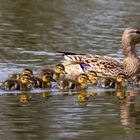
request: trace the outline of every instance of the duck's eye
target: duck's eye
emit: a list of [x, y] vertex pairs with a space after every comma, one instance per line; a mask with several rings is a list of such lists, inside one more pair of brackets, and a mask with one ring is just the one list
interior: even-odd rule
[[140, 31], [138, 30], [135, 32], [138, 34], [140, 34]]

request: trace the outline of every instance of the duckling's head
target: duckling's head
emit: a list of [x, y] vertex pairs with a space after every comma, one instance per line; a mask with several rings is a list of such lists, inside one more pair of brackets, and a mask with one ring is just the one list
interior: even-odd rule
[[62, 74], [65, 70], [65, 68], [63, 64], [60, 64], [56, 65], [56, 66], [54, 70], [55, 73], [58, 74]]
[[121, 84], [125, 84], [126, 83], [127, 77], [124, 73], [119, 73], [116, 78], [116, 81]]
[[83, 83], [83, 84], [88, 82], [89, 78], [88, 77], [85, 73], [80, 74], [77, 78], [77, 82], [81, 84]]
[[30, 75], [26, 74], [22, 75], [21, 74], [20, 80], [21, 84], [27, 84], [31, 83], [31, 81], [32, 79]]
[[55, 80], [53, 79], [52, 75], [48, 72], [45, 73], [43, 73], [41, 77], [42, 81], [46, 83], [48, 83]]
[[29, 68], [25, 68], [22, 72], [23, 75], [28, 74], [29, 75], [33, 75], [33, 73], [32, 69]]
[[89, 71], [88, 74], [89, 81], [94, 82], [96, 82], [97, 78], [97, 73], [94, 71]]

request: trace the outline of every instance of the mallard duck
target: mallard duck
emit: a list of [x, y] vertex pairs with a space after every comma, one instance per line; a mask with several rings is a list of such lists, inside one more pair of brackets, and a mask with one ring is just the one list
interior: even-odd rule
[[87, 83], [89, 79], [88, 80], [88, 76], [84, 73], [83, 73], [79, 75], [78, 75], [76, 79], [77, 80], [68, 79], [68, 78], [61, 80], [58, 84], [58, 88], [61, 89], [65, 90], [66, 89], [75, 89], [76, 88], [78, 90], [86, 89], [88, 87], [88, 83]]
[[100, 81], [101, 87], [106, 88], [119, 88], [117, 89], [122, 88], [124, 88], [126, 86], [127, 78], [125, 74], [124, 73], [120, 73], [115, 77], [117, 78], [109, 78], [109, 77], [101, 79], [101, 83]]
[[30, 75], [24, 74], [25, 75], [21, 75], [19, 79], [19, 80], [12, 79], [8, 79], [3, 82], [1, 86], [1, 89], [6, 90], [26, 90], [24, 91], [29, 90], [32, 88], [32, 79]]
[[65, 68], [63, 64], [57, 64], [54, 69], [47, 69], [49, 68], [43, 69], [41, 70], [41, 74], [46, 73], [46, 72], [51, 74], [52, 75], [54, 80], [59, 81], [60, 79], [64, 79], [65, 75]]
[[121, 45], [125, 56], [123, 62], [121, 60], [114, 58], [106, 56], [92, 55], [71, 55], [73, 54], [67, 55], [67, 52], [64, 56], [65, 60], [64, 59], [63, 65], [65, 66], [65, 70], [67, 74], [66, 76], [69, 77], [73, 77], [80, 74], [81, 73], [89, 71], [87, 70], [92, 70], [96, 71], [97, 75], [101, 77], [113, 77], [113, 78], [117, 76], [117, 74], [121, 73], [125, 73], [127, 76], [128, 77], [134, 76], [136, 74], [140, 72], [140, 60], [135, 51], [135, 45], [140, 42], [140, 30], [135, 28], [127, 28], [122, 35], [122, 45]]

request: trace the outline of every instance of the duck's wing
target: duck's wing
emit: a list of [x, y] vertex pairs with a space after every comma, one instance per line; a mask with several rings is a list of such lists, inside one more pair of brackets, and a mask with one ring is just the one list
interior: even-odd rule
[[[66, 69], [72, 65], [73, 65], [74, 68], [74, 65], [80, 65], [80, 66], [83, 70], [84, 72], [85, 66], [87, 70], [87, 66], [93, 70], [96, 71], [98, 76], [105, 77], [113, 77], [117, 75], [119, 73], [123, 72], [123, 66], [122, 62], [118, 59], [107, 56], [91, 55], [65, 55], [64, 57], [65, 59], [64, 64], [66, 68]], [[86, 65], [82, 66], [84, 65], [82, 64], [88, 64]], [[76, 72], [76, 69], [75, 70]]]

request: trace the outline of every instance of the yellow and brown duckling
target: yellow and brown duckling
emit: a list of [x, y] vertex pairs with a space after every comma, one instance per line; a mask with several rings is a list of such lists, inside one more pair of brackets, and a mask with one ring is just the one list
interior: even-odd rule
[[101, 87], [106, 88], [122, 88], [126, 86], [127, 77], [126, 76], [124, 73], [119, 73], [116, 77], [116, 79], [112, 78], [108, 78], [110, 77], [102, 79], [101, 82]]
[[88, 71], [87, 76], [88, 74], [89, 81], [88, 85], [91, 86], [93, 86], [97, 84], [97, 73], [94, 71]]
[[19, 79], [19, 80], [12, 79], [8, 79], [2, 83], [1, 88], [1, 89], [6, 90], [20, 90], [24, 91], [29, 90], [32, 88], [32, 77], [30, 75], [24, 74], [26, 75], [21, 75]]
[[52, 82], [56, 82], [55, 81], [52, 76], [49, 72], [44, 73], [46, 72], [43, 73], [39, 76], [41, 77], [33, 77], [33, 87], [36, 88], [51, 88], [52, 84]]
[[59, 82], [58, 84], [58, 88], [61, 89], [65, 90], [68, 89], [75, 89], [76, 88], [78, 90], [82, 90], [87, 89], [88, 85], [88, 83], [87, 83], [89, 79], [88, 77], [89, 76], [84, 73], [83, 73], [79, 75], [78, 76], [76, 79], [76, 80], [69, 79], [65, 79]]
[[54, 80], [58, 81], [65, 78], [65, 68], [63, 64], [57, 64], [54, 69], [43, 69], [41, 72], [41, 74], [48, 72], [49, 73], [52, 75]]

